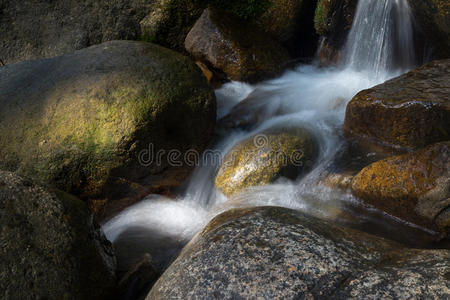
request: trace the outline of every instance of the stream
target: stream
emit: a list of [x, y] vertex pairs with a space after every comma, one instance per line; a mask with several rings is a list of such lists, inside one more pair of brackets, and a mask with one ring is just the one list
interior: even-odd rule
[[[321, 218], [400, 241], [411, 246], [419, 246], [431, 233], [364, 205], [348, 191], [330, 187], [320, 182], [320, 177], [334, 168], [338, 157], [347, 150], [347, 145], [341, 131], [347, 103], [361, 90], [374, 86], [412, 69], [415, 65], [411, 13], [406, 0], [360, 0], [353, 25], [344, 48], [341, 66], [322, 68], [316, 65], [301, 65], [284, 73], [281, 77], [252, 85], [239, 82], [229, 82], [216, 91], [219, 120], [228, 115], [235, 106], [242, 102], [243, 112], [239, 117], [256, 119], [252, 127], [243, 129], [218, 128], [215, 143], [208, 148], [209, 153], [218, 153], [221, 159], [239, 142], [271, 128], [287, 126], [296, 126], [309, 129], [320, 142], [320, 153], [317, 162], [306, 176], [293, 180], [282, 178], [269, 185], [249, 188], [229, 199], [214, 187], [214, 180], [220, 162], [204, 154], [187, 185], [179, 190], [175, 200], [158, 195], [149, 195], [146, 199], [127, 209], [107, 222], [103, 227], [107, 237], [116, 247], [119, 269], [128, 269], [145, 253], [150, 253], [158, 270], [162, 272], [184, 245], [212, 219], [220, 213], [235, 207], [274, 205], [299, 210]], [[354, 160], [367, 160], [374, 154], [370, 153], [365, 157], [346, 155], [349, 164]]]

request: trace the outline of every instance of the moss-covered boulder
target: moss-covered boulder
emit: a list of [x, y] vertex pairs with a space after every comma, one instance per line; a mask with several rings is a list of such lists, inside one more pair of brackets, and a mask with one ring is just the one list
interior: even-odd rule
[[[393, 157], [374, 163], [363, 169], [352, 181], [352, 189], [353, 193], [368, 203], [392, 215], [412, 223], [432, 229], [450, 232], [449, 228], [445, 228], [450, 223], [448, 219], [443, 219], [450, 207], [450, 142], [441, 142], [412, 153]], [[435, 223], [438, 218], [438, 224]]]
[[450, 58], [450, 2], [447, 0], [409, 0], [410, 5], [413, 13], [416, 27], [418, 27], [416, 33], [420, 38], [420, 46], [425, 49], [424, 55], [429, 56], [434, 59]]
[[0, 290], [2, 299], [111, 299], [115, 288], [115, 260], [111, 245], [104, 236], [99, 226], [94, 223], [85, 203], [78, 199], [61, 191], [46, 189], [28, 180], [9, 172], [0, 171]]
[[306, 129], [276, 129], [252, 137], [245, 140], [233, 148], [225, 157], [216, 177], [215, 182], [216, 187], [222, 191], [225, 195], [230, 196], [246, 188], [253, 186], [263, 185], [271, 183], [281, 176], [294, 179], [300, 174], [306, 171], [313, 165], [318, 154], [318, 143], [314, 136]]
[[186, 246], [178, 257], [157, 282], [146, 299], [322, 299], [436, 298], [442, 299], [450, 297], [448, 278], [450, 270], [450, 250], [432, 250], [410, 249], [378, 237], [323, 221], [289, 209], [272, 207], [259, 208], [237, 209], [226, 212], [212, 220], [209, 225]]
[[344, 45], [348, 34], [351, 28], [356, 10], [358, 0], [318, 0], [314, 18], [314, 26], [316, 31], [321, 37], [321, 41], [318, 54], [319, 61], [324, 64], [340, 62], [340, 50]]
[[418, 69], [374, 87], [360, 92], [351, 101], [347, 107], [344, 126], [346, 134], [364, 141], [370, 144], [377, 144], [406, 150], [419, 148], [436, 142], [450, 140], [450, 79], [450, 59], [432, 62]]
[[[215, 96], [198, 67], [186, 57], [159, 46], [147, 43], [127, 41], [112, 41], [49, 60], [31, 61], [0, 68], [0, 167], [6, 170], [15, 171], [35, 178], [68, 192], [90, 199], [114, 199], [130, 190], [141, 192], [166, 175], [161, 174], [182, 166], [182, 152], [191, 149], [201, 151], [209, 143], [215, 122]], [[166, 155], [173, 148], [181, 153], [170, 169]]]
[[234, 80], [243, 81], [255, 81], [279, 74], [283, 70], [283, 66], [289, 59], [289, 54], [282, 46], [260, 29], [247, 23], [231, 14], [214, 9], [206, 9], [187, 36], [185, 43], [186, 50], [196, 59], [204, 62], [213, 67], [222, 71]]

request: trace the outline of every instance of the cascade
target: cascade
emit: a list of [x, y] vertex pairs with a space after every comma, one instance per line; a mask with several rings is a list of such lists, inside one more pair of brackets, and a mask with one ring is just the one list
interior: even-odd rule
[[404, 72], [413, 66], [415, 62], [413, 35], [412, 14], [407, 0], [359, 0], [357, 9], [353, 24], [343, 51], [343, 63], [347, 66], [356, 70], [370, 72], [376, 76], [382, 76], [386, 73], [396, 71]]
[[[359, 201], [352, 194], [316, 184], [318, 177], [329, 165], [344, 143], [340, 138], [340, 131], [344, 118], [346, 104], [359, 91], [371, 87], [408, 70], [414, 63], [411, 13], [407, 0], [360, 0], [352, 28], [343, 51], [344, 57], [343, 64], [337, 68], [320, 68], [310, 65], [304, 65], [289, 71], [279, 78], [253, 85], [237, 82], [229, 82], [216, 92], [219, 118], [225, 116], [232, 107], [252, 94], [258, 97], [258, 109], [250, 106], [248, 111], [264, 111], [265, 120], [250, 131], [229, 130], [221, 134], [221, 139], [210, 149], [224, 156], [235, 145], [245, 139], [275, 126], [291, 125], [306, 126], [316, 135], [320, 142], [319, 162], [307, 176], [294, 181], [283, 179], [270, 185], [251, 189], [229, 199], [214, 187], [214, 179], [219, 164], [206, 163], [197, 167], [188, 184], [175, 200], [152, 194], [143, 201], [129, 208], [102, 226], [109, 240], [127, 244], [129, 249], [139, 249], [138, 253], [125, 253], [130, 256], [125, 263], [131, 263], [146, 251], [152, 252], [152, 244], [160, 245], [163, 240], [168, 247], [179, 248], [206, 225], [214, 216], [230, 208], [244, 206], [273, 205], [301, 210], [314, 215], [331, 219], [337, 222], [335, 213]], [[360, 216], [358, 208], [355, 213], [348, 211], [362, 224], [368, 223], [373, 227], [385, 227], [385, 231], [402, 237], [406, 226], [385, 218], [382, 214]], [[177, 250], [163, 249], [169, 257], [159, 260], [161, 271], [166, 263], [176, 256]]]

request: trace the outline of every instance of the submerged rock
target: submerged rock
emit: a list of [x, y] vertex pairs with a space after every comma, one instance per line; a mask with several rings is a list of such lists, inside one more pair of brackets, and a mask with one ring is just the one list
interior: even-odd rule
[[418, 69], [374, 87], [360, 92], [352, 100], [347, 107], [344, 126], [344, 130], [349, 136], [353, 136], [370, 144], [377, 144], [402, 149], [416, 149], [437, 142], [450, 140], [450, 84], [450, 60], [443, 60], [430, 63]]
[[169, 168], [168, 161], [163, 155], [158, 162], [157, 155], [159, 150], [167, 151], [174, 149], [181, 152], [191, 149], [201, 152], [210, 141], [215, 123], [216, 110], [215, 97], [198, 67], [186, 57], [165, 48], [147, 43], [127, 41], [112, 41], [52, 59], [26, 62], [7, 66], [0, 70], [0, 167], [10, 171], [17, 171], [84, 198], [115, 199], [126, 194], [139, 195], [162, 177], [162, 173], [184, 166], [180, 158]]
[[279, 90], [269, 91], [262, 89], [255, 89], [243, 100], [234, 106], [228, 114], [218, 121], [218, 125], [224, 128], [251, 128], [275, 116], [283, 113], [279, 101], [274, 101], [273, 96], [281, 95]]
[[219, 170], [215, 180], [216, 187], [222, 191], [225, 195], [230, 196], [248, 187], [268, 184], [273, 182], [280, 177], [285, 177], [293, 179], [310, 168], [314, 163], [318, 155], [318, 143], [315, 137], [306, 129], [280, 129], [266, 132], [252, 137], [242, 142], [233, 148], [226, 156]]
[[183, 249], [182, 253], [157, 282], [146, 299], [177, 299], [181, 298], [222, 299], [240, 299], [255, 298], [268, 299], [357, 298], [361, 299], [382, 298], [432, 298], [443, 299], [450, 296], [450, 286], [448, 280], [450, 269], [450, 250], [422, 250], [405, 248], [396, 243], [354, 230], [342, 227], [285, 208], [261, 207], [257, 208], [231, 210], [217, 217]]
[[362, 170], [352, 181], [352, 191], [366, 202], [392, 215], [415, 224], [434, 229], [438, 228], [443, 231], [450, 231], [435, 221], [438, 216], [450, 207], [450, 189], [449, 185], [450, 171], [450, 141], [432, 145], [412, 153], [385, 159], [370, 165]]
[[243, 81], [256, 81], [261, 79], [279, 74], [282, 70], [283, 65], [290, 59], [289, 55], [284, 48], [262, 30], [226, 12], [214, 9], [207, 8], [187, 36], [185, 43], [186, 50], [196, 59], [204, 62], [222, 71], [234, 80]]
[[20, 177], [12, 173], [0, 171], [0, 280], [1, 299], [110, 299], [114, 292], [115, 284], [115, 260], [111, 245], [104, 236], [99, 226], [95, 224], [86, 206], [81, 200], [57, 190], [47, 190], [26, 179]]

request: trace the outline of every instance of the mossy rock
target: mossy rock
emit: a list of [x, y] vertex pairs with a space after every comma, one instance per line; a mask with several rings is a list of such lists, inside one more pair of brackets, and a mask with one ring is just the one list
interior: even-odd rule
[[[449, 221], [444, 219], [446, 209], [450, 207], [450, 154], [450, 142], [441, 142], [412, 153], [388, 158], [372, 164], [362, 170], [352, 181], [352, 189], [353, 193], [371, 205], [403, 220], [432, 229], [450, 232], [448, 227]], [[438, 218], [438, 224], [434, 221]]]
[[286, 49], [260, 29], [257, 27], [245, 22], [233, 15], [219, 10], [209, 8], [205, 10], [201, 16], [187, 36], [185, 43], [186, 50], [197, 60], [202, 61], [216, 69], [221, 70], [233, 80], [253, 82], [277, 75], [283, 70], [283, 66], [289, 61], [290, 57]]
[[115, 270], [116, 263], [111, 244], [107, 241], [99, 226], [94, 223], [85, 203], [70, 195], [57, 190], [44, 188], [25, 178], [20, 177], [13, 173], [0, 171], [0, 248], [0, 288], [3, 299], [112, 299], [116, 285]]
[[184, 51], [184, 41], [189, 31], [205, 9], [210, 6], [220, 9], [226, 10], [244, 20], [250, 21], [257, 19], [266, 12], [271, 5], [271, 0], [256, 1], [252, 0], [233, 0], [229, 1], [211, 0], [158, 0], [152, 5], [150, 13], [141, 22], [142, 39], [148, 41], [154, 42], [179, 51]]
[[450, 87], [448, 83], [450, 79], [450, 60], [433, 61], [428, 64], [401, 76], [369, 89], [362, 91], [355, 96], [347, 106], [344, 126], [344, 130], [348, 136], [355, 137], [365, 143], [384, 146], [388, 148], [395, 148], [403, 151], [417, 149], [433, 143], [450, 140]]
[[[169, 167], [167, 160], [161, 158], [161, 163], [156, 162], [156, 151], [176, 149], [181, 152], [191, 149], [202, 151], [209, 142], [214, 128], [216, 112], [215, 97], [198, 67], [186, 57], [165, 48], [147, 43], [127, 41], [112, 41], [52, 59], [26, 62], [7, 66], [0, 70], [0, 167], [6, 170], [18, 172], [84, 198], [105, 197], [105, 189], [119, 181], [134, 182], [144, 186], [151, 186], [153, 178]], [[144, 157], [139, 157], [144, 151], [150, 152]]]
[[353, 20], [355, 14], [358, 1], [356, 0], [319, 0], [317, 3], [314, 19], [314, 23], [315, 31], [321, 36], [322, 40], [319, 50], [318, 55], [320, 63], [326, 65], [331, 63], [336, 64], [339, 62], [341, 54], [340, 52], [345, 43], [348, 34], [352, 26]]
[[293, 210], [277, 207], [259, 207], [257, 208], [233, 209], [218, 216], [209, 223], [206, 228], [189, 243], [153, 287], [146, 299], [275, 299], [329, 299], [430, 298], [445, 299], [450, 295], [447, 276], [450, 269], [450, 251], [444, 249], [438, 250], [410, 249], [378, 237], [323, 221]]
[[216, 0], [158, 0], [152, 5], [148, 14], [141, 22], [142, 40], [154, 42], [179, 51], [184, 51], [184, 42], [187, 35], [204, 10], [209, 7], [226, 11], [239, 18], [244, 22], [258, 27], [279, 42], [286, 46], [292, 54], [302, 54], [311, 45], [306, 45], [312, 32], [312, 11], [315, 0], [262, 0], [258, 1], [250, 0], [232, 0], [228, 1]]
[[318, 143], [314, 136], [306, 129], [277, 129], [254, 136], [242, 142], [233, 148], [225, 157], [216, 177], [215, 182], [216, 187], [229, 197], [248, 187], [268, 184], [273, 182], [281, 176], [294, 179], [300, 174], [306, 171], [313, 165], [318, 154]]

